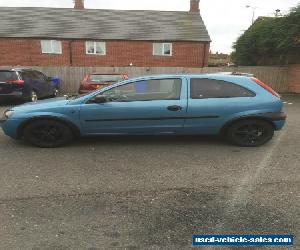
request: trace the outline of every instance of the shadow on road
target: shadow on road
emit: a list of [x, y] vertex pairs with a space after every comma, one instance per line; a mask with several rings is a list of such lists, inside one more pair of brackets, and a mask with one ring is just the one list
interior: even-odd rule
[[123, 146], [135, 144], [136, 145], [176, 145], [199, 144], [206, 145], [204, 144], [213, 145], [220, 145], [229, 144], [225, 140], [217, 136], [194, 136], [196, 135], [190, 136], [160, 136], [104, 136], [86, 137], [78, 139], [73, 143], [74, 146], [95, 145], [103, 144], [108, 145], [123, 145]]

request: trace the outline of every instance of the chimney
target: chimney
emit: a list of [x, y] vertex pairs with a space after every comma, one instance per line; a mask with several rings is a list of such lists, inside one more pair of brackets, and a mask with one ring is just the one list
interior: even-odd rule
[[199, 6], [200, 0], [190, 0], [190, 12], [193, 13], [199, 13], [200, 11]]
[[84, 6], [84, 0], [73, 0], [74, 4], [74, 9], [78, 10], [82, 10], [85, 9]]

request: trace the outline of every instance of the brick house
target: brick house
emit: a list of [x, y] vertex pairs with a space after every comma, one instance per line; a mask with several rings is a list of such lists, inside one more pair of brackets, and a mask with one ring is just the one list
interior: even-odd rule
[[207, 65], [210, 45], [210, 38], [199, 11], [199, 0], [190, 0], [190, 11], [186, 12], [180, 11], [158, 11], [106, 10], [84, 9], [84, 0], [75, 0], [74, 9], [44, 8], [16, 8], [0, 7], [0, 65], [49, 66], [95, 66], [118, 67], [124, 66], [157, 67], [203, 67]]

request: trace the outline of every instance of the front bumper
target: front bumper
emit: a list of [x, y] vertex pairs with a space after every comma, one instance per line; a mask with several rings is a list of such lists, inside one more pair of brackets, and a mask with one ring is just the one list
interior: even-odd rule
[[10, 119], [12, 118], [5, 120], [2, 119], [0, 123], [0, 126], [6, 135], [12, 138], [17, 139], [18, 137], [18, 129], [23, 120], [19, 119]]

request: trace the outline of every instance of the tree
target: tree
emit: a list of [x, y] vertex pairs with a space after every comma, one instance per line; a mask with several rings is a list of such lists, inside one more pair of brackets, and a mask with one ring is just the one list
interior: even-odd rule
[[239, 65], [273, 65], [293, 63], [300, 63], [300, 4], [287, 15], [282, 17], [259, 17], [250, 28], [241, 35], [233, 46], [234, 50], [232, 54], [232, 58], [235, 63]]

